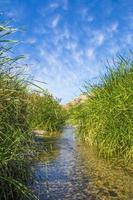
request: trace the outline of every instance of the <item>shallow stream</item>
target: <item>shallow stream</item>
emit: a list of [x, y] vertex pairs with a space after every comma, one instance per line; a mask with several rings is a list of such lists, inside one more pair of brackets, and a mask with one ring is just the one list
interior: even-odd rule
[[41, 138], [37, 140], [39, 145], [45, 147], [39, 152], [35, 163], [33, 167], [34, 173], [34, 181], [31, 187], [34, 192], [40, 200], [101, 200], [111, 200], [115, 199], [120, 200], [133, 200], [133, 172], [130, 167], [124, 168], [111, 162], [98, 157], [94, 151], [86, 144], [81, 141], [77, 140], [74, 128], [69, 128], [65, 128], [62, 134], [58, 136], [49, 138]]

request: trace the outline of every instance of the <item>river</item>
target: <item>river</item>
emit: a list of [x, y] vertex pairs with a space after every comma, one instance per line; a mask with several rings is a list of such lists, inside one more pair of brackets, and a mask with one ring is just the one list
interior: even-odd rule
[[40, 138], [38, 141], [40, 147], [43, 146], [43, 147], [39, 152], [36, 160], [32, 169], [34, 174], [34, 180], [31, 187], [35, 195], [41, 200], [106, 200], [133, 200], [133, 191], [132, 187], [133, 183], [133, 173], [131, 168], [124, 168], [110, 161], [108, 161], [98, 157], [95, 151], [93, 150], [86, 144], [76, 138], [75, 129], [67, 127], [63, 130], [62, 134], [58, 136], [45, 139]]

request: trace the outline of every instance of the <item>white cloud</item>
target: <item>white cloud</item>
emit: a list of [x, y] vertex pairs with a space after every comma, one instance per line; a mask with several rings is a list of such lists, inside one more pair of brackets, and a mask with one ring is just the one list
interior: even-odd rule
[[53, 11], [61, 6], [60, 5], [58, 2], [53, 2], [47, 5], [43, 6], [41, 6], [38, 10], [38, 11], [42, 17], [45, 17], [47, 13], [48, 11], [49, 13], [49, 10]]
[[67, 42], [65, 46], [66, 49], [71, 50], [75, 50], [77, 46], [77, 43], [71, 40], [67, 41]]
[[95, 57], [94, 50], [93, 48], [88, 48], [86, 51], [86, 55], [89, 59], [93, 59]]
[[81, 10], [77, 12], [81, 15], [81, 16], [83, 20], [90, 22], [92, 22], [94, 19], [94, 17], [89, 13], [88, 8], [81, 8], [83, 9], [79, 9]]
[[81, 50], [72, 50], [71, 49], [70, 54], [72, 54], [73, 59], [80, 65], [84, 64], [83, 63], [82, 54], [83, 56], [83, 51]]
[[113, 32], [117, 31], [118, 26], [118, 22], [115, 22], [111, 24], [107, 29], [108, 32], [111, 33], [109, 32]]
[[98, 45], [102, 45], [104, 41], [105, 37], [103, 33], [99, 33], [97, 36], [97, 41]]
[[105, 32], [100, 31], [96, 30], [88, 30], [90, 32], [91, 31], [91, 36], [89, 38], [88, 43], [89, 45], [92, 44], [90, 45], [95, 47], [95, 48], [100, 46], [104, 43], [105, 39]]
[[60, 6], [56, 1], [55, 3], [51, 3], [49, 6], [50, 8], [55, 9], [59, 7]]
[[53, 29], [54, 28], [58, 25], [60, 19], [60, 15], [58, 15], [54, 17], [52, 21], [52, 25], [51, 23]]
[[[50, 34], [51, 39], [50, 40], [50, 44], [53, 44], [56, 48], [56, 50], [63, 49], [61, 48], [66, 48], [67, 44], [71, 39], [71, 33], [67, 26], [66, 26], [63, 28], [58, 27], [51, 29], [51, 34], [50, 32], [51, 36]], [[46, 45], [46, 42], [45, 43]]]
[[29, 38], [26, 42], [29, 44], [35, 44], [36, 42], [36, 38]]

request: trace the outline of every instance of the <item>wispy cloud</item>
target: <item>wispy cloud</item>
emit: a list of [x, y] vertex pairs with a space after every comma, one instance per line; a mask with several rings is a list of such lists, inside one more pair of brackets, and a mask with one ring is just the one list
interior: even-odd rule
[[94, 50], [93, 48], [88, 48], [86, 51], [86, 56], [91, 59], [93, 59], [95, 57]]
[[31, 44], [35, 44], [36, 42], [36, 38], [32, 37], [30, 39], [29, 37], [26, 41], [26, 43]]
[[55, 9], [59, 7], [61, 5], [59, 3], [55, 2], [52, 3], [48, 6], [53, 9]]
[[53, 29], [54, 28], [58, 25], [60, 19], [60, 15], [58, 15], [54, 17], [51, 24]]
[[[118, 3], [110, 0], [106, 2], [106, 10], [105, 7], [105, 1], [100, 1], [100, 6], [94, 1], [88, 1], [54, 0], [38, 1], [36, 4], [31, 1], [22, 1], [20, 6], [18, 6], [17, 0], [14, 0], [14, 6], [9, 6], [9, 10], [8, 17], [15, 17], [18, 26], [25, 24], [27, 32], [20, 36], [20, 40], [25, 41], [26, 44], [19, 52], [25, 51], [28, 56], [28, 62], [30, 65], [29, 73], [35, 76], [36, 79], [47, 83], [46, 87], [56, 96], [63, 97], [63, 102], [66, 102], [72, 98], [76, 93], [77, 96], [80, 92], [80, 89], [85, 80], [97, 81], [100, 73], [105, 73], [103, 61], [114, 56], [119, 52], [121, 52], [127, 49], [132, 49], [133, 45], [133, 19], [131, 1], [122, 1]], [[43, 83], [41, 87], [45, 87]], [[34, 11], [34, 17], [32, 16]], [[1, 0], [0, 5], [1, 7]]]
[[107, 29], [107, 30], [109, 33], [117, 31], [118, 26], [118, 22], [115, 22], [110, 25], [109, 26]]
[[98, 45], [102, 45], [105, 39], [105, 37], [103, 33], [98, 33], [97, 36], [97, 43]]

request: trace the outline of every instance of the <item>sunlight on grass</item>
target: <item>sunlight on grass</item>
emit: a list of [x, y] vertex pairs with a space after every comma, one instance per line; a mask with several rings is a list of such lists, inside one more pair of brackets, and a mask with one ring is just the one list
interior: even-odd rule
[[27, 188], [27, 184], [30, 179], [31, 175], [32, 175], [30, 169], [31, 158], [34, 152], [32, 146], [33, 143], [31, 135], [31, 131], [35, 128], [40, 128], [49, 131], [59, 131], [63, 125], [65, 119], [63, 114], [63, 110], [59, 104], [59, 102], [50, 95], [44, 91], [43, 96], [38, 93], [32, 93], [29, 89], [29, 81], [22, 72], [23, 70], [23, 66], [19, 60], [24, 56], [12, 57], [11, 51], [14, 45], [13, 44], [17, 41], [6, 39], [16, 30], [1, 24], [0, 29], [0, 114], [0, 180], [0, 186], [1, 190], [0, 195], [0, 199], [14, 199], [37, 199]]
[[128, 161], [132, 160], [133, 152], [133, 122], [132, 124], [133, 118], [133, 67], [132, 54], [130, 59], [125, 59], [121, 57], [116, 61], [115, 66], [111, 68], [109, 67], [106, 75], [101, 78], [101, 82], [97, 85], [86, 85], [85, 87], [87, 91], [86, 94], [88, 97], [84, 103], [78, 104], [70, 108], [71, 117], [73, 122], [78, 125], [79, 136], [90, 144], [96, 146], [98, 149], [100, 154], [104, 155], [104, 157], [109, 157], [116, 156], [119, 158], [124, 158], [124, 160]]

